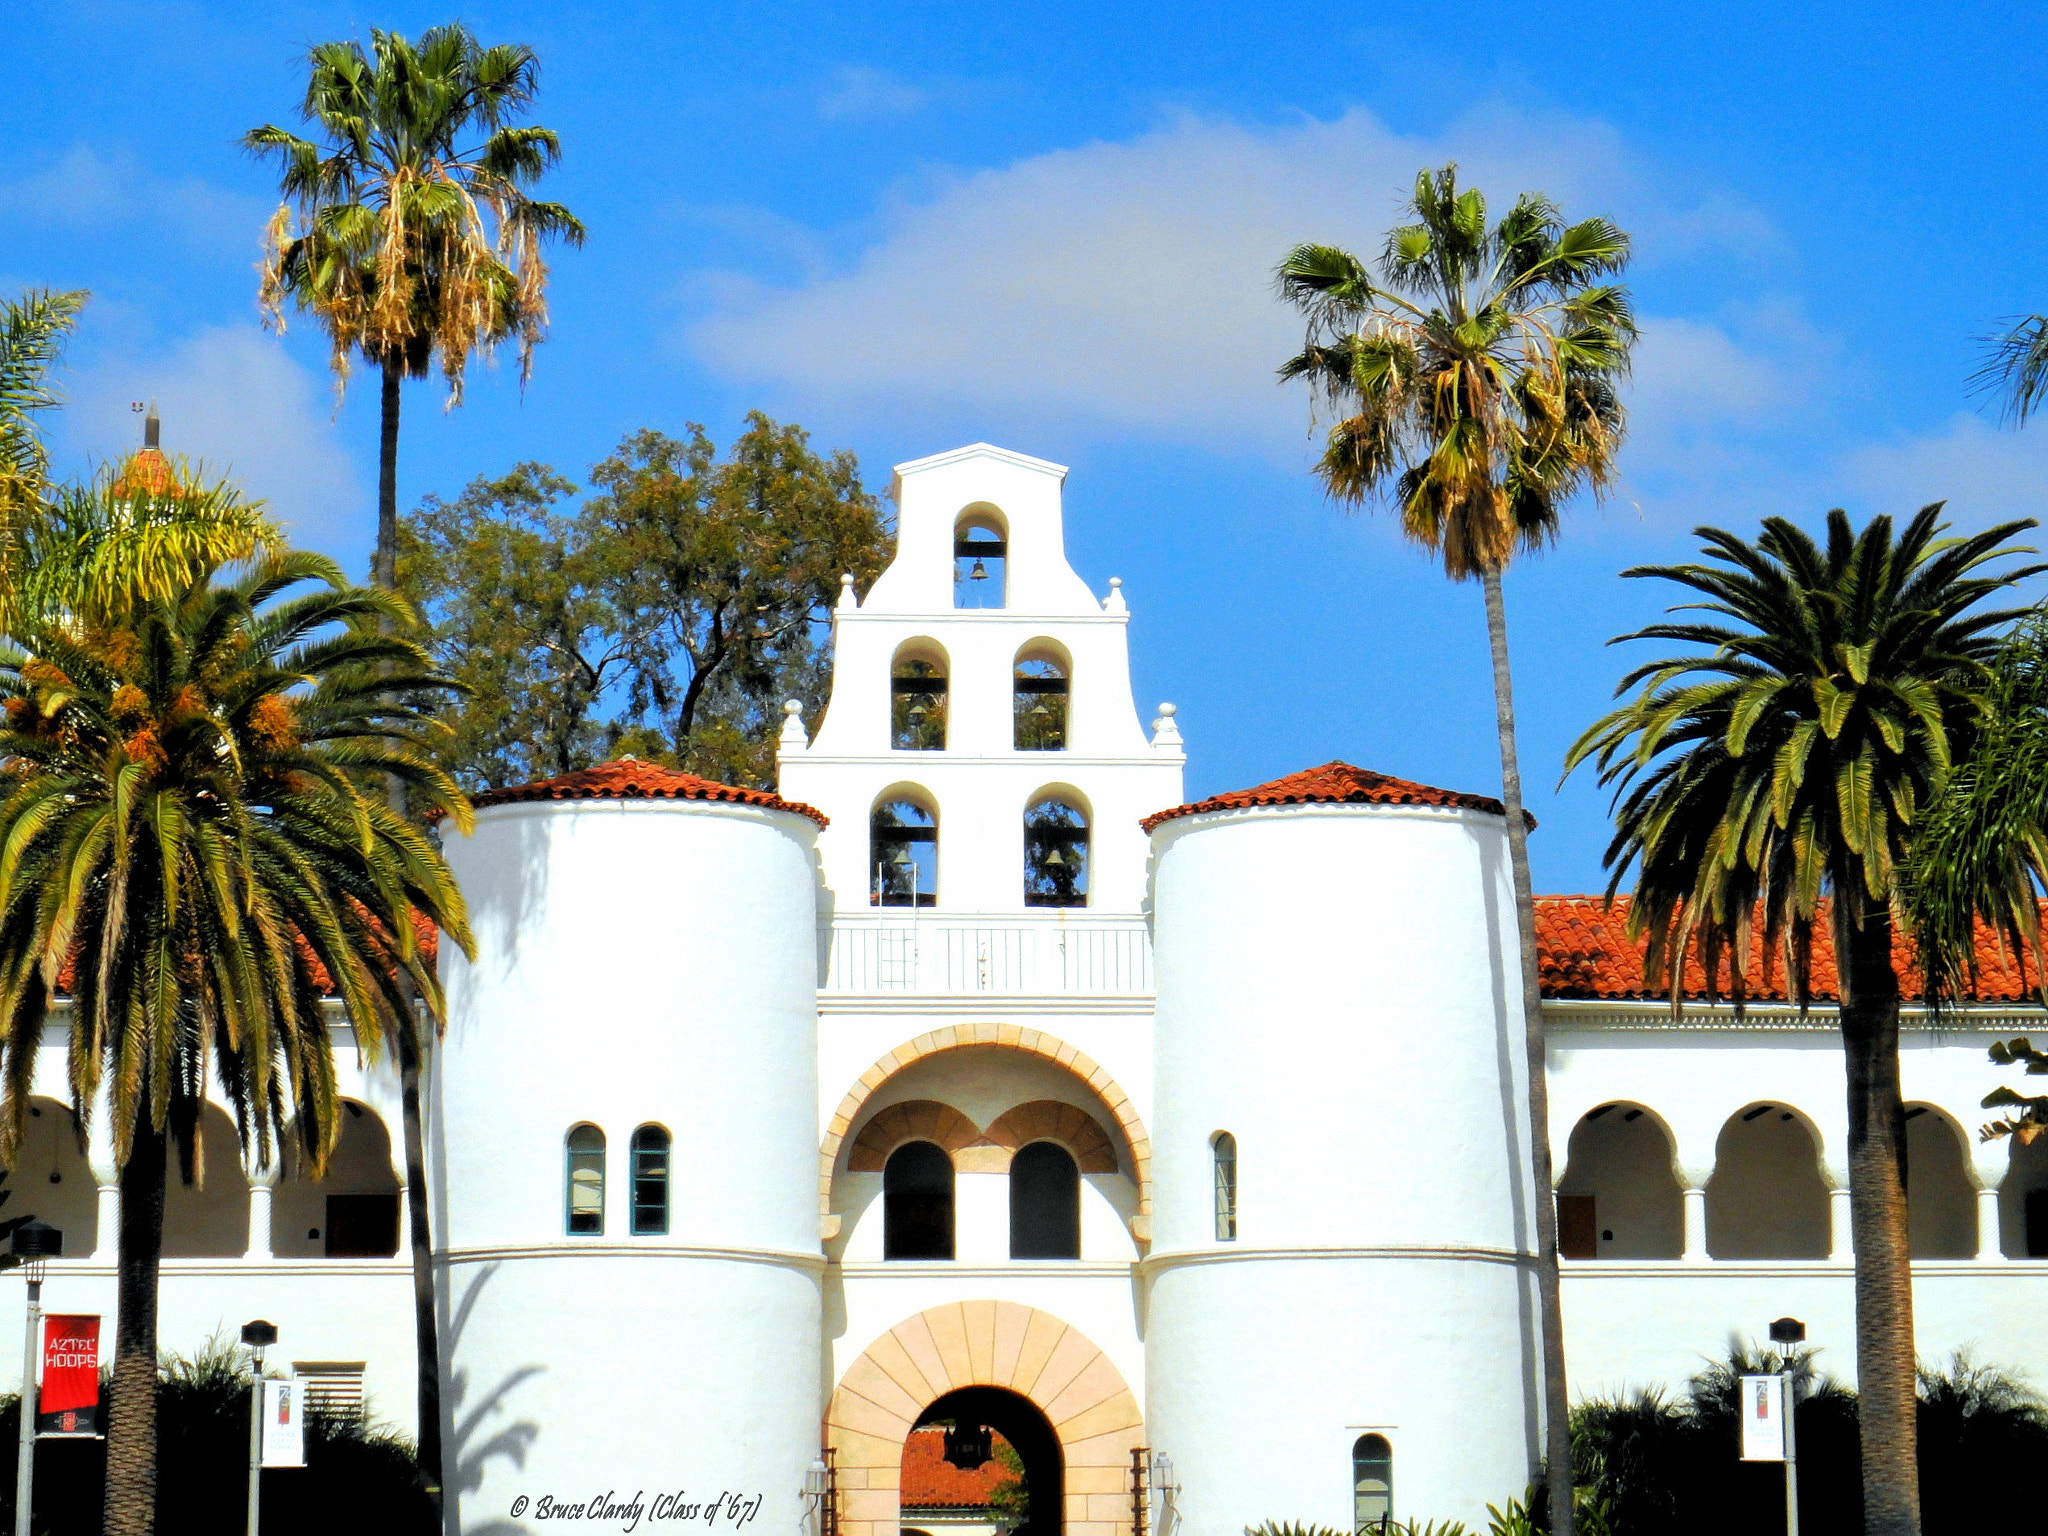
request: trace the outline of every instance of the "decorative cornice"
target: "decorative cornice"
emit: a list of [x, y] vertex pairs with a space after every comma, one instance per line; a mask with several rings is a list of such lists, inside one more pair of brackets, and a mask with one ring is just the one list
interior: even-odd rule
[[1492, 1263], [1517, 1266], [1535, 1262], [1535, 1253], [1482, 1245], [1404, 1245], [1400, 1244], [1354, 1247], [1251, 1248], [1232, 1245], [1151, 1254], [1137, 1266], [1148, 1278], [1168, 1269], [1211, 1264], [1322, 1261], [1452, 1261]]
[[[1839, 1028], [1837, 1004], [1817, 1003], [1802, 1015], [1796, 1007], [1781, 1003], [1750, 1004], [1739, 1017], [1733, 1005], [1686, 1001], [1676, 1016], [1667, 1001], [1552, 999], [1544, 1001], [1545, 1028], [1552, 1034], [1570, 1031], [1801, 1033], [1835, 1034]], [[2001, 1035], [2048, 1029], [2048, 1010], [2014, 1004], [1960, 1007], [1937, 1019], [1921, 1006], [1907, 1005], [1901, 1008], [1901, 1030], [1919, 1035]]]
[[719, 1247], [679, 1244], [658, 1240], [623, 1242], [611, 1240], [581, 1241], [566, 1237], [553, 1243], [436, 1249], [433, 1256], [436, 1262], [452, 1265], [520, 1260], [605, 1259], [720, 1261], [822, 1272], [826, 1261], [819, 1252], [745, 1247]]

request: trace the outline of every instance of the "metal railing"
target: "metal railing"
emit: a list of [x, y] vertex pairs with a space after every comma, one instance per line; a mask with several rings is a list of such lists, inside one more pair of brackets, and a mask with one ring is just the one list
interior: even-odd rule
[[834, 919], [823, 986], [826, 991], [949, 994], [1149, 994], [1154, 987], [1149, 926], [1141, 915], [1096, 915], [1067, 908], [1008, 916], [920, 914], [896, 910]]

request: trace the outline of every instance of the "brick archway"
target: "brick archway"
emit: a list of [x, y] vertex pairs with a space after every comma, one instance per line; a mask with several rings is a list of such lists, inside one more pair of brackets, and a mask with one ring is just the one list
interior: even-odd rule
[[825, 1428], [826, 1442], [836, 1449], [841, 1493], [841, 1536], [899, 1536], [900, 1471], [905, 1439], [924, 1408], [949, 1392], [967, 1386], [992, 1386], [1012, 1391], [1032, 1402], [1052, 1425], [1065, 1461], [1064, 1536], [1131, 1536], [1129, 1481], [1132, 1450], [1143, 1443], [1142, 1415], [1119, 1370], [1091, 1340], [1053, 1315], [1017, 1303], [983, 1300], [944, 1304], [908, 1318], [874, 1341], [846, 1371], [834, 1392]]
[[838, 1157], [846, 1136], [867, 1099], [892, 1075], [916, 1061], [945, 1050], [987, 1045], [1020, 1051], [1053, 1061], [1084, 1082], [1115, 1121], [1130, 1154], [1132, 1177], [1137, 1189], [1137, 1209], [1129, 1228], [1138, 1242], [1149, 1242], [1152, 1207], [1149, 1136], [1128, 1096], [1105, 1069], [1071, 1045], [1043, 1032], [1011, 1025], [982, 1023], [950, 1026], [919, 1036], [895, 1049], [864, 1072], [836, 1109], [820, 1147], [818, 1194], [821, 1230], [830, 1232], [832, 1185]]

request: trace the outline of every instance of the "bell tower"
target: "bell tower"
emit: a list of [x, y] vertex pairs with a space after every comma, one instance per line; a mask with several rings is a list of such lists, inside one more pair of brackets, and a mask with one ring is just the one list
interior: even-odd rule
[[1098, 598], [1068, 564], [1063, 544], [1063, 467], [982, 443], [897, 466], [892, 489], [899, 506], [897, 556], [861, 601], [847, 582], [834, 615], [834, 676], [828, 709], [812, 737], [794, 714], [784, 728], [780, 758], [781, 793], [822, 809], [832, 820], [818, 847], [839, 914], [895, 905], [986, 915], [1045, 905], [1137, 913], [1145, 892], [1147, 845], [1138, 820], [1181, 799], [1184, 757], [1171, 706], [1162, 706], [1149, 735], [1134, 706], [1129, 678], [1126, 604], [1117, 579]]

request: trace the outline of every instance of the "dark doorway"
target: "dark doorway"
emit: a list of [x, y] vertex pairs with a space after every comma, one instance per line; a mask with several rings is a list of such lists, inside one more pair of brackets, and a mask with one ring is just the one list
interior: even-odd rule
[[954, 1256], [954, 1170], [949, 1156], [939, 1147], [929, 1142], [911, 1141], [893, 1151], [884, 1165], [884, 1260], [951, 1260]]
[[1034, 1142], [1019, 1150], [1012, 1160], [1009, 1179], [1010, 1209], [1010, 1256], [1014, 1259], [1077, 1259], [1080, 1255], [1079, 1172], [1073, 1156], [1052, 1142]]
[[1010, 1444], [1021, 1462], [1025, 1505], [1023, 1520], [1012, 1529], [1012, 1536], [1062, 1536], [1064, 1507], [1064, 1457], [1056, 1435], [1043, 1413], [1027, 1398], [1004, 1389], [978, 1386], [959, 1389], [936, 1399], [920, 1416], [917, 1425], [949, 1424], [966, 1431], [985, 1426]]

